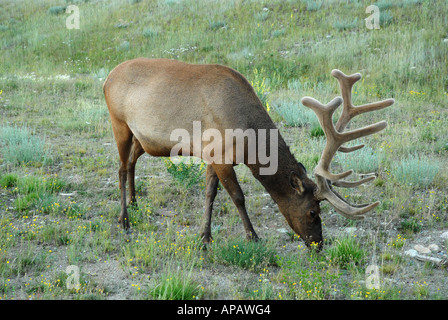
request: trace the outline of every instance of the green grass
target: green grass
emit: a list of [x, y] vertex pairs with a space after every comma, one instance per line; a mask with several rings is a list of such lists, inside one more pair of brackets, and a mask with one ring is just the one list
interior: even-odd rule
[[17, 185], [19, 178], [17, 174], [6, 174], [1, 176], [0, 177], [0, 186], [6, 189], [6, 188], [10, 188], [16, 186], [18, 186]]
[[350, 153], [339, 153], [337, 157], [338, 163], [342, 164], [346, 167], [354, 170], [359, 173], [373, 173], [378, 172], [380, 165], [380, 159], [382, 158], [382, 154], [368, 146], [367, 146], [354, 152]]
[[[448, 289], [445, 270], [426, 267], [402, 254], [424, 239], [446, 247], [438, 235], [448, 227], [448, 176], [446, 172], [448, 149], [447, 74], [447, 3], [443, 1], [394, 0], [368, 1], [257, 1], [149, 0], [73, 1], [80, 8], [80, 30], [65, 28], [65, 1], [5, 1], [0, 14], [0, 46], [2, 53], [0, 72], [0, 299], [365, 299], [440, 299]], [[306, 250], [303, 243], [279, 230], [291, 230], [268, 195], [245, 166], [234, 167], [244, 192], [249, 216], [262, 241], [253, 244], [244, 240], [242, 223], [231, 199], [221, 187], [215, 200], [212, 224], [215, 242], [204, 251], [198, 232], [204, 210], [204, 166], [188, 162], [175, 164], [143, 155], [136, 166], [137, 207], [129, 208], [131, 232], [126, 234], [119, 226], [120, 196], [118, 185], [119, 159], [102, 90], [102, 83], [116, 64], [139, 56], [176, 59], [193, 63], [217, 63], [230, 66], [246, 76], [298, 160], [304, 164], [311, 179], [325, 143], [324, 134], [313, 113], [299, 104], [302, 96], [312, 96], [325, 104], [340, 94], [338, 83], [329, 73], [336, 67], [347, 74], [359, 72], [364, 76], [353, 88], [353, 102], [358, 105], [392, 97], [397, 101], [391, 108], [353, 118], [350, 130], [385, 119], [389, 126], [382, 132], [362, 141], [367, 147], [346, 155], [338, 154], [331, 168], [334, 173], [352, 169], [357, 173], [375, 172], [377, 180], [360, 188], [340, 190], [342, 197], [355, 204], [380, 200], [381, 204], [362, 221], [349, 221], [335, 214], [328, 203], [321, 203], [325, 244], [321, 253]], [[366, 6], [373, 4], [380, 8], [380, 30], [369, 30], [364, 24]], [[66, 265], [81, 267], [81, 290], [67, 290]], [[366, 269], [371, 263], [380, 266], [381, 289], [366, 289]], [[340, 232], [353, 227], [356, 238]]]
[[176, 182], [180, 185], [187, 190], [196, 185], [203, 180], [204, 176], [205, 168], [205, 164], [202, 160], [198, 163], [197, 159], [190, 157], [186, 158], [180, 157], [173, 161], [169, 158], [164, 159], [165, 166], [167, 171]]
[[46, 177], [36, 176], [26, 176], [15, 179], [15, 175], [9, 175], [2, 177], [2, 180], [5, 188], [10, 188], [15, 187], [12, 192], [17, 195], [14, 201], [15, 209], [19, 212], [23, 212], [32, 208], [38, 210], [43, 213], [49, 213], [56, 210], [60, 207], [57, 200], [56, 193], [62, 191], [66, 184], [65, 181], [53, 176]]
[[410, 155], [412, 156], [407, 157], [394, 165], [392, 169], [395, 177], [400, 183], [409, 185], [415, 188], [424, 188], [430, 186], [436, 176], [439, 172], [440, 168], [439, 162], [435, 159], [430, 159], [426, 157], [421, 157], [414, 155]]
[[49, 153], [45, 145], [45, 140], [34, 134], [26, 127], [0, 126], [0, 136], [2, 136], [2, 140], [0, 142], [0, 147], [3, 154], [3, 158], [5, 161], [15, 165], [26, 164], [39, 164], [41, 165], [49, 161]]
[[274, 111], [284, 119], [286, 126], [299, 127], [312, 123], [313, 120], [317, 121], [315, 114], [310, 110], [295, 101], [278, 101], [274, 106]]
[[200, 299], [203, 291], [199, 283], [192, 279], [191, 274], [192, 273], [184, 272], [169, 271], [162, 274], [160, 278], [154, 286], [148, 292], [150, 298], [158, 300], [191, 300]]
[[217, 243], [215, 242], [212, 248], [213, 254], [216, 260], [230, 265], [234, 265], [243, 269], [256, 270], [263, 268], [275, 263], [276, 260], [275, 255], [275, 251], [270, 245], [263, 242], [254, 242], [242, 240], [237, 240], [235, 241], [227, 241], [223, 243]]
[[354, 237], [347, 236], [336, 240], [334, 245], [327, 251], [330, 263], [337, 265], [345, 269], [359, 265], [364, 264], [367, 257], [367, 251], [361, 247]]

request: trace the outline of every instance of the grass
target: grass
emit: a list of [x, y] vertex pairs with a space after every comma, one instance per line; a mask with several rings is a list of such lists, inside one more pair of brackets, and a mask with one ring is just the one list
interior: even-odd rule
[[353, 237], [348, 236], [336, 240], [336, 242], [328, 251], [328, 257], [331, 263], [335, 264], [345, 269], [347, 268], [365, 263], [365, 259], [367, 258], [367, 253]]
[[429, 186], [434, 180], [440, 169], [440, 165], [438, 161], [434, 159], [430, 159], [426, 157], [421, 157], [414, 155], [410, 155], [412, 156], [407, 157], [394, 165], [392, 170], [395, 177], [399, 182], [403, 184], [407, 184], [416, 188], [424, 188]]
[[0, 129], [0, 134], [3, 138], [0, 142], [0, 147], [2, 150], [4, 161], [14, 164], [29, 164], [40, 165], [44, 164], [50, 160], [48, 156], [49, 154], [46, 148], [45, 140], [34, 134], [26, 127], [2, 126]]
[[177, 272], [169, 271], [162, 274], [160, 278], [157, 282], [152, 288], [148, 290], [149, 297], [153, 299], [160, 300], [194, 300], [200, 299], [203, 292], [203, 287], [201, 288], [200, 284], [191, 278], [191, 273], [179, 271]]
[[[44, 1], [6, 2], [0, 13], [1, 53], [0, 77], [0, 299], [180, 299], [440, 299], [448, 289], [445, 269], [429, 268], [404, 256], [405, 251], [424, 241], [437, 243], [446, 255], [446, 242], [438, 236], [448, 228], [448, 174], [442, 169], [447, 166], [448, 136], [446, 49], [447, 4], [443, 1], [383, 0], [373, 3], [364, 1], [194, 1], [190, 0], [110, 1], [74, 1], [80, 10], [80, 29], [65, 28], [65, 3]], [[167, 159], [142, 156], [136, 167], [137, 207], [129, 208], [132, 231], [126, 234], [118, 225], [120, 194], [118, 186], [119, 160], [101, 87], [105, 78], [118, 63], [138, 56], [171, 58], [194, 63], [217, 63], [231, 66], [247, 77], [297, 159], [304, 164], [311, 178], [324, 146], [324, 135], [313, 114], [299, 103], [303, 96], [313, 96], [324, 104], [340, 94], [338, 84], [330, 73], [335, 67], [348, 74], [360, 71], [363, 77], [353, 88], [353, 102], [358, 105], [392, 97], [397, 101], [391, 108], [354, 118], [350, 130], [385, 119], [389, 126], [379, 134], [359, 142], [367, 146], [347, 155], [338, 154], [331, 171], [354, 169], [357, 173], [375, 172], [377, 179], [364, 187], [340, 191], [343, 197], [356, 204], [380, 200], [381, 204], [362, 221], [349, 221], [335, 214], [328, 204], [321, 203], [325, 248], [319, 253], [305, 249], [303, 243], [279, 230], [291, 230], [264, 189], [244, 166], [235, 166], [245, 196], [249, 216], [262, 241], [255, 243], [244, 241], [242, 224], [234, 204], [221, 186], [215, 201], [212, 224], [214, 243], [205, 250], [201, 244], [199, 228], [204, 210], [204, 164], [188, 162], [172, 163]], [[374, 3], [380, 9], [380, 29], [365, 28], [365, 8]], [[366, 289], [366, 270], [371, 264], [380, 267], [380, 289]], [[67, 288], [67, 265], [79, 266], [81, 287], [78, 291]], [[348, 237], [345, 230], [356, 230]]]
[[64, 181], [55, 177], [26, 176], [18, 178], [14, 175], [9, 174], [1, 179], [5, 188], [9, 188], [16, 187], [12, 190], [16, 195], [14, 202], [15, 208], [18, 212], [22, 212], [32, 208], [38, 210], [38, 211], [47, 213], [57, 211], [60, 206], [57, 202], [57, 200], [54, 194], [63, 190], [65, 183]]
[[295, 127], [299, 127], [310, 124], [314, 121], [317, 121], [315, 114], [310, 110], [305, 107], [299, 103], [292, 101], [280, 101], [275, 104], [274, 110], [285, 122], [287, 126]]
[[251, 242], [239, 239], [235, 241], [228, 241], [224, 243], [216, 244], [212, 247], [212, 250], [216, 260], [229, 265], [234, 265], [240, 268], [252, 270], [256, 271], [274, 264], [276, 260], [275, 255], [275, 250], [267, 244], [260, 242]]
[[196, 185], [203, 180], [204, 176], [205, 168], [205, 164], [202, 160], [198, 163], [194, 158], [190, 157], [180, 157], [174, 161], [169, 158], [164, 159], [165, 166], [167, 171], [176, 182], [180, 185], [187, 190]]
[[368, 146], [365, 147], [352, 153], [342, 153], [338, 154], [338, 162], [352, 169], [356, 172], [361, 173], [372, 173], [378, 172], [380, 165], [380, 161], [383, 156], [382, 154]]

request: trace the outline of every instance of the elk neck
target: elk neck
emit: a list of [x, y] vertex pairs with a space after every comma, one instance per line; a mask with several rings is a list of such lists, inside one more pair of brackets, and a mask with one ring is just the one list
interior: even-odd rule
[[[291, 152], [289, 147], [278, 132], [278, 167], [274, 174], [268, 175], [260, 174], [260, 168], [265, 166], [258, 162], [254, 164], [246, 164], [251, 171], [253, 175], [264, 187], [274, 201], [279, 205], [290, 197], [297, 192], [291, 187], [290, 179], [291, 172], [295, 172], [301, 179], [306, 179], [307, 177], [306, 171], [303, 165], [297, 161]], [[267, 143], [269, 143], [269, 139], [267, 139]]]

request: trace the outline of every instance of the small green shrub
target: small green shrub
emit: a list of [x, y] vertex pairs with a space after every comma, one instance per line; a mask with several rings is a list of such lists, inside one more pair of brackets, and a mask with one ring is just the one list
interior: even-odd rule
[[328, 248], [327, 251], [330, 262], [339, 266], [342, 268], [346, 269], [354, 265], [359, 265], [365, 262], [367, 257], [367, 253], [360, 245], [353, 236], [347, 236], [340, 239], [336, 240], [332, 247]]
[[223, 28], [227, 27], [226, 26], [226, 22], [224, 21], [213, 21], [215, 22], [210, 22], [209, 25], [209, 29], [212, 30], [217, 30]]
[[226, 264], [234, 265], [244, 269], [257, 270], [269, 264], [274, 264], [276, 260], [275, 257], [276, 252], [265, 243], [261, 241], [256, 242], [243, 240], [239, 240], [235, 241], [230, 241], [223, 243], [218, 243], [214, 242], [213, 249], [216, 261]]
[[39, 251], [35, 246], [28, 242], [26, 247], [19, 248], [20, 250], [11, 266], [11, 272], [16, 275], [25, 274], [28, 270], [32, 269], [35, 271], [42, 271], [45, 269], [47, 257], [47, 253], [43, 251]]
[[7, 174], [5, 175], [0, 177], [0, 187], [5, 188], [15, 187], [17, 184], [19, 179], [17, 175], [18, 174]]
[[320, 9], [321, 9], [323, 2], [322, 0], [302, 0], [306, 5], [306, 10], [309, 11], [316, 11]]
[[309, 124], [314, 121], [316, 117], [312, 110], [309, 109], [297, 102], [289, 101], [277, 101], [273, 107], [277, 114], [279, 114], [285, 121], [287, 126], [300, 127]]
[[426, 120], [422, 118], [418, 118], [416, 121], [416, 128], [417, 128], [420, 135], [421, 140], [429, 142], [434, 142], [438, 140], [441, 133], [443, 133], [443, 129], [444, 125], [443, 121], [439, 119], [435, 120], [427, 121]]
[[45, 193], [55, 193], [62, 190], [65, 185], [66, 185], [65, 181], [64, 181], [54, 176], [50, 177], [26, 176], [19, 178], [17, 185], [18, 190], [16, 191], [20, 194], [28, 194], [32, 192]]
[[265, 72], [264, 68], [261, 68], [259, 71], [256, 67], [253, 71], [252, 81], [250, 81], [251, 84], [256, 93], [263, 105], [269, 113], [270, 109], [270, 105], [269, 101], [268, 96], [270, 92], [269, 84], [269, 80], [264, 76]]
[[286, 30], [284, 28], [279, 30], [274, 30], [272, 33], [272, 37], [275, 37], [273, 38], [284, 36], [286, 34]]
[[350, 153], [343, 153], [339, 152], [337, 155], [338, 162], [345, 167], [352, 169], [356, 172], [365, 173], [376, 172], [379, 167], [379, 157], [376, 151], [371, 148], [367, 146], [363, 148]]
[[319, 122], [316, 120], [317, 121], [312, 121], [310, 129], [310, 136], [313, 138], [317, 138], [326, 136], [325, 135], [325, 133]]
[[53, 6], [48, 9], [48, 13], [55, 15], [62, 14], [60, 13], [65, 13], [66, 9], [66, 6]]
[[64, 181], [56, 177], [46, 178], [48, 177], [26, 176], [18, 179], [16, 183], [16, 188], [14, 191], [19, 195], [14, 201], [15, 209], [20, 212], [28, 210], [32, 208], [38, 209], [43, 213], [49, 213], [54, 211], [52, 207], [57, 203], [57, 198], [54, 194], [62, 190], [65, 185], [66, 185]]
[[191, 274], [186, 274], [182, 272], [167, 272], [162, 275], [158, 283], [149, 291], [149, 295], [153, 298], [159, 300], [191, 300], [199, 298], [202, 293], [201, 286], [197, 282], [192, 279]]
[[165, 166], [169, 174], [181, 185], [188, 189], [199, 183], [205, 170], [205, 163], [201, 160], [200, 164], [194, 159], [190, 157], [188, 161], [185, 157], [179, 157], [180, 159], [179, 163], [175, 163], [169, 158], [164, 159]]
[[393, 21], [393, 17], [389, 10], [385, 10], [387, 11], [381, 11], [380, 14], [380, 26], [385, 26], [389, 24]]
[[397, 5], [393, 2], [388, 0], [381, 0], [373, 4], [378, 7], [380, 11], [383, 10], [389, 9], [394, 7]]
[[358, 20], [357, 18], [353, 21], [339, 20], [335, 22], [334, 21], [333, 27], [338, 30], [342, 31], [343, 30], [347, 30], [356, 28], [358, 24]]
[[400, 183], [412, 186], [416, 188], [426, 188], [431, 184], [438, 173], [440, 168], [439, 162], [434, 159], [431, 159], [414, 155], [412, 155], [397, 163], [392, 166], [392, 171], [395, 178]]
[[158, 34], [158, 32], [151, 28], [145, 28], [143, 31], [143, 36], [146, 38], [155, 38]]
[[37, 136], [30, 132], [28, 128], [22, 127], [2, 126], [4, 127], [0, 127], [0, 135], [2, 138], [0, 141], [1, 152], [5, 161], [15, 165], [26, 164], [38, 164], [36, 163], [44, 164], [49, 161], [49, 153], [45, 147], [45, 140], [41, 139]]
[[420, 232], [422, 230], [423, 226], [417, 219], [405, 219], [407, 220], [403, 220], [400, 225], [400, 230], [403, 232], [407, 232], [411, 234]]

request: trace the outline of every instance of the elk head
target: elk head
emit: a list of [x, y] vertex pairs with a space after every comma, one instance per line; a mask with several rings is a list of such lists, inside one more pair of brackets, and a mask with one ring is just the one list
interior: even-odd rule
[[[292, 179], [292, 186], [305, 198], [301, 203], [307, 203], [309, 208], [300, 208], [302, 218], [296, 223], [290, 223], [294, 230], [303, 238], [308, 246], [313, 242], [317, 243], [319, 249], [322, 245], [321, 223], [319, 215], [318, 203], [325, 200], [329, 202], [339, 214], [350, 219], [363, 219], [365, 214], [376, 207], [379, 203], [378, 201], [369, 204], [353, 205], [349, 203], [333, 189], [333, 186], [338, 187], [350, 188], [355, 187], [375, 179], [375, 175], [371, 174], [358, 181], [348, 181], [342, 180], [352, 174], [354, 170], [350, 170], [336, 174], [330, 171], [331, 162], [337, 151], [347, 153], [363, 148], [364, 144], [351, 147], [344, 147], [343, 144], [356, 139], [379, 132], [387, 126], [386, 120], [357, 129], [344, 132], [350, 120], [360, 114], [382, 109], [393, 104], [395, 99], [389, 99], [373, 103], [357, 106], [352, 105], [351, 92], [353, 84], [361, 79], [361, 74], [357, 73], [349, 76], [336, 69], [330, 73], [339, 81], [342, 97], [335, 98], [325, 105], [313, 98], [309, 97], [302, 98], [301, 103], [315, 112], [326, 136], [326, 143], [320, 159], [314, 170], [315, 183], [313, 188], [312, 182], [303, 183], [306, 179]], [[343, 110], [335, 126], [332, 119], [334, 112], [343, 103]], [[312, 187], [312, 194], [309, 193]]]

